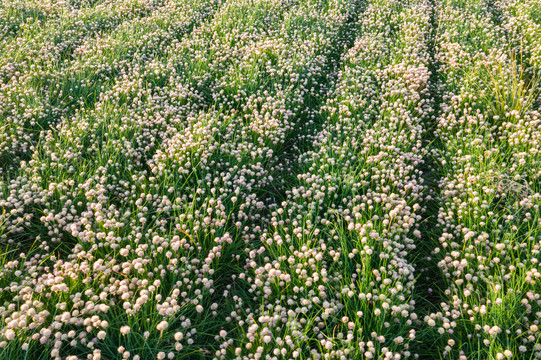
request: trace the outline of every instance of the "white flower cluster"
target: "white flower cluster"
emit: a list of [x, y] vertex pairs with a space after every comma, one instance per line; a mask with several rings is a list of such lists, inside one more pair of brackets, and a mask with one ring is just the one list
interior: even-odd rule
[[405, 4], [393, 1], [378, 1], [367, 4], [356, 25], [354, 46], [345, 54], [334, 92], [318, 116], [323, 120], [323, 128], [313, 139], [310, 151], [301, 155], [298, 160], [303, 172], [297, 176], [295, 186], [272, 214], [270, 227], [260, 237], [263, 253], [255, 252], [248, 265], [247, 279], [256, 304], [239, 323], [243, 328], [244, 339], [233, 347], [231, 357], [237, 359], [283, 359], [300, 358], [327, 359], [399, 359], [414, 356], [409, 346], [416, 336], [414, 325], [417, 319], [412, 294], [415, 280], [414, 269], [408, 257], [418, 236], [423, 185], [419, 167], [423, 161], [422, 137], [425, 123], [432, 111], [428, 88], [429, 72], [427, 66], [431, 5], [423, 1], [412, 1]]
[[92, 109], [100, 94], [111, 89], [123, 74], [132, 73], [134, 67], [150, 61], [211, 14], [220, 4], [216, 1], [131, 0], [118, 2], [111, 0], [95, 2], [87, 1], [57, 1], [7, 0], [0, 6], [0, 42], [2, 49], [0, 64], [0, 114], [2, 121], [0, 128], [0, 172], [12, 169], [33, 150], [40, 131], [72, 117], [78, 112]]
[[472, 356], [489, 359], [529, 359], [541, 357], [539, 322], [541, 314], [541, 275], [538, 271], [541, 245], [541, 187], [541, 120], [539, 110], [540, 87], [536, 79], [540, 72], [539, 49], [539, 2], [520, 2], [444, 1], [440, 8], [436, 58], [440, 65], [442, 102], [435, 134], [441, 145], [434, 151], [440, 165], [441, 180], [435, 193], [439, 210], [433, 235], [434, 243], [433, 257], [441, 271], [441, 277], [440, 310], [425, 317], [425, 322], [433, 329], [440, 344], [440, 356], [450, 359], [468, 359]]

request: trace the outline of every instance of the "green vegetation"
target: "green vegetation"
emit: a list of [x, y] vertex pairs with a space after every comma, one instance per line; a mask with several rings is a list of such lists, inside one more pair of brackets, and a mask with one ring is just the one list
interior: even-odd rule
[[541, 359], [541, 210], [541, 3], [537, 0], [126, 0], [6, 0], [0, 4], [0, 359], [108, 360], [113, 359], [222, 359], [257, 360], [300, 359]]

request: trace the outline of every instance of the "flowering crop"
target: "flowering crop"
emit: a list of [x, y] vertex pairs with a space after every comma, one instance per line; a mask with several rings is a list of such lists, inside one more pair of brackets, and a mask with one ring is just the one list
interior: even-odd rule
[[0, 359], [247, 359], [496, 359], [541, 357], [541, 273], [538, 268], [541, 239], [541, 43], [541, 5], [538, 0], [65, 0], [7, 0], [0, 4]]
[[418, 226], [422, 180], [416, 168], [422, 161], [422, 123], [430, 108], [426, 84], [428, 80], [427, 25], [430, 5], [423, 2], [411, 2], [409, 7], [389, 1], [377, 1], [369, 4], [356, 25], [357, 40], [344, 57], [336, 88], [319, 115], [326, 120], [321, 130], [314, 138], [311, 150], [298, 157], [303, 169], [295, 185], [272, 213], [271, 227], [261, 235], [262, 253], [256, 256], [249, 267], [254, 269], [246, 276], [256, 297], [262, 297], [260, 304], [246, 315], [244, 338], [234, 352], [241, 358], [249, 358], [251, 353], [281, 355], [285, 358], [390, 358], [410, 355], [407, 344], [416, 337], [412, 323], [417, 319], [412, 298], [414, 269], [407, 259], [408, 251], [412, 249]]
[[[522, 22], [518, 16], [528, 16], [520, 4], [484, 4], [476, 1], [466, 2], [448, 1], [440, 7], [440, 31], [436, 40], [443, 101], [438, 116], [435, 134], [442, 145], [434, 149], [440, 176], [437, 195], [438, 215], [432, 238], [434, 242], [433, 256], [438, 263], [445, 286], [440, 286], [441, 310], [426, 316], [425, 321], [439, 333], [443, 358], [466, 359], [474, 354], [480, 358], [531, 358], [541, 356], [539, 341], [540, 292], [537, 268], [541, 238], [539, 208], [541, 197], [539, 192], [540, 162], [539, 151], [541, 132], [538, 108], [539, 89], [536, 77], [538, 71], [536, 49], [528, 47], [537, 40], [530, 33], [538, 27], [530, 27], [531, 20]], [[464, 36], [462, 30], [467, 24], [469, 37]]]

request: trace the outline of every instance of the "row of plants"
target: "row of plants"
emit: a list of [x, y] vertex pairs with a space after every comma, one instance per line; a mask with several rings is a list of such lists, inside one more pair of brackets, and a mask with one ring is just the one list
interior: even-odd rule
[[300, 169], [293, 187], [276, 203], [269, 225], [258, 238], [247, 262], [244, 278], [248, 295], [239, 297], [231, 318], [239, 323], [242, 334], [240, 341], [228, 342], [232, 359], [362, 359], [395, 359], [413, 357], [410, 345], [415, 341], [418, 318], [413, 297], [416, 276], [410, 255], [420, 234], [419, 227], [422, 212], [423, 184], [421, 166], [426, 153], [422, 145], [425, 122], [432, 113], [432, 101], [428, 88], [430, 73], [428, 68], [432, 5], [424, 1], [403, 2], [376, 0], [368, 3], [356, 26], [357, 37], [352, 48], [344, 55], [335, 90], [319, 114], [324, 120], [322, 127], [296, 161]]
[[431, 281], [439, 304], [424, 320], [437, 346], [439, 357], [451, 359], [533, 359], [541, 356], [539, 323], [540, 305], [538, 261], [541, 243], [540, 190], [540, 147], [541, 133], [539, 108], [538, 49], [539, 27], [536, 23], [534, 2], [497, 2], [444, 0], [440, 4], [435, 56], [438, 66], [441, 102], [434, 133], [435, 176], [439, 181], [433, 191], [438, 211], [433, 214], [434, 226], [429, 231], [433, 249], [431, 257], [441, 273]]

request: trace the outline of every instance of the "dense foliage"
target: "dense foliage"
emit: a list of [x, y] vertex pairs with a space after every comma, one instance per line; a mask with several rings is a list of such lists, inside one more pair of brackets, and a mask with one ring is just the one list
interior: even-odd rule
[[5, 0], [0, 3], [0, 359], [108, 360], [193, 359], [273, 360], [284, 359], [541, 359], [541, 77], [541, 1], [533, 0]]

